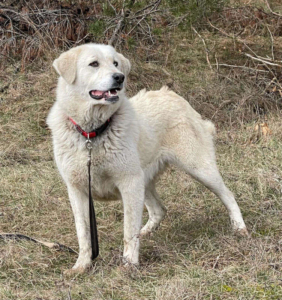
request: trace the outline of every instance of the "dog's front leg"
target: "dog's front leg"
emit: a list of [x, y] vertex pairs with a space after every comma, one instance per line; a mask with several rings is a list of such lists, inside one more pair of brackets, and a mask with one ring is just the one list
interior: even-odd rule
[[78, 273], [82, 273], [86, 271], [90, 267], [92, 262], [91, 259], [91, 239], [90, 235], [89, 214], [89, 206], [88, 195], [84, 192], [68, 184], [68, 192], [70, 201], [74, 216], [79, 246], [79, 255], [77, 260], [75, 264], [71, 269], [66, 271], [65, 274]]
[[127, 176], [120, 181], [118, 185], [122, 198], [123, 202], [124, 212], [124, 248], [123, 257], [124, 263], [129, 265], [133, 264], [137, 265], [139, 261], [139, 238], [142, 220], [142, 216], [144, 205], [144, 178], [142, 169], [137, 175]]

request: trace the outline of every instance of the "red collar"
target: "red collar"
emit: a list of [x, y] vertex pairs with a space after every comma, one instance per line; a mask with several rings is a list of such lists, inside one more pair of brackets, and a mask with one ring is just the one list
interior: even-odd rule
[[87, 138], [93, 138], [97, 136], [102, 134], [105, 131], [112, 119], [112, 117], [111, 117], [102, 125], [98, 128], [90, 132], [87, 132], [82, 129], [70, 116], [69, 119], [74, 125], [77, 131], [82, 135]]

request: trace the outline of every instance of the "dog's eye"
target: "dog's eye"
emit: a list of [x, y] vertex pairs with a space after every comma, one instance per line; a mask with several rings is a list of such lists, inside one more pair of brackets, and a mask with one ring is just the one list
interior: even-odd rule
[[96, 67], [100, 66], [99, 65], [98, 61], [95, 61], [91, 63], [90, 62], [89, 66]]
[[118, 62], [116, 61], [115, 60], [113, 64], [117, 67], [118, 66]]

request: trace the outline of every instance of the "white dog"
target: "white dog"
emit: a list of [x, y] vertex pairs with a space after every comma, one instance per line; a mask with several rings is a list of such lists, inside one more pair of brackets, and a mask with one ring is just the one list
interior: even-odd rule
[[[97, 128], [105, 130], [98, 136], [91, 139], [93, 144], [91, 173], [92, 177], [92, 191], [94, 200], [115, 200], [122, 199], [124, 210], [124, 259], [127, 264], [138, 264], [139, 254], [139, 237], [156, 229], [165, 215], [166, 210], [158, 197], [155, 187], [156, 175], [169, 164], [174, 164], [203, 184], [220, 198], [228, 210], [233, 229], [247, 235], [246, 227], [239, 208], [232, 193], [225, 185], [217, 169], [213, 142], [214, 126], [210, 121], [203, 120], [187, 101], [165, 87], [158, 91], [147, 92], [143, 90], [134, 97], [128, 100], [125, 95], [126, 77], [130, 70], [130, 62], [122, 55], [116, 52], [113, 47], [99, 44], [86, 44], [67, 51], [54, 61], [53, 65], [60, 76], [57, 89], [57, 99], [49, 114], [47, 122], [52, 132], [55, 158], [59, 171], [67, 186], [71, 205], [74, 215], [79, 245], [79, 256], [71, 272], [84, 272], [91, 264], [91, 247], [89, 222], [87, 159], [88, 151], [85, 146], [86, 138], [78, 132], [75, 123], [86, 132], [90, 132]], [[140, 232], [144, 203], [149, 213], [149, 220]]]

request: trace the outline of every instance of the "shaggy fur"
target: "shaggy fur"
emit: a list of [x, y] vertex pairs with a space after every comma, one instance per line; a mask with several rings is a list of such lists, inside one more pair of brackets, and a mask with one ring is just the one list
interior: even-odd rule
[[[135, 96], [128, 100], [125, 95], [125, 88], [118, 92], [119, 101], [112, 103], [103, 98], [99, 100], [93, 99], [89, 94], [90, 90], [108, 91], [113, 86], [113, 73], [123, 73], [126, 77], [130, 70], [130, 62], [110, 46], [94, 44], [86, 44], [72, 49], [62, 54], [53, 64], [60, 77], [57, 89], [57, 100], [52, 108], [47, 121], [52, 132], [55, 158], [59, 171], [67, 186], [71, 205], [74, 214], [79, 246], [79, 256], [71, 272], [83, 272], [91, 263], [91, 244], [90, 240], [87, 178], [87, 150], [85, 146], [85, 138], [79, 134], [68, 118], [73, 118], [84, 130], [89, 131], [102, 125], [112, 115], [112, 120], [106, 131], [100, 136], [93, 139], [92, 164], [92, 191], [94, 200], [115, 200], [122, 199], [124, 210], [124, 260], [126, 264], [138, 264], [139, 254], [139, 234], [146, 234], [157, 228], [164, 216], [166, 211], [155, 189], [155, 177], [169, 164], [176, 165], [202, 183], [220, 198], [228, 210], [234, 230], [248, 234], [239, 208], [232, 194], [223, 182], [216, 165], [213, 137], [215, 133], [214, 125], [209, 121], [203, 120], [187, 101], [166, 87], [158, 91], [141, 91]], [[149, 213], [149, 220], [140, 232], [144, 203]], [[96, 68], [90, 65], [94, 61], [100, 65]]]

